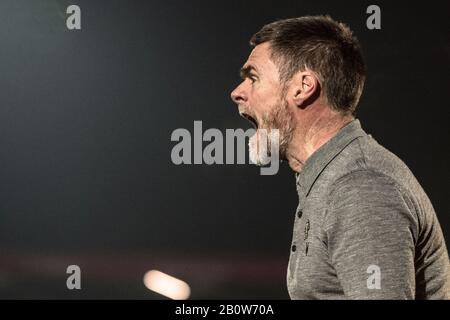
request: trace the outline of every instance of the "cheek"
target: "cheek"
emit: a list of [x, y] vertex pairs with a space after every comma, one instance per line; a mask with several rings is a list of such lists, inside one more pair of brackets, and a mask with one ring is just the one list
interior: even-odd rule
[[250, 97], [253, 103], [253, 107], [260, 112], [269, 112], [276, 106], [279, 101], [277, 92], [268, 88], [264, 88], [263, 86], [253, 86]]

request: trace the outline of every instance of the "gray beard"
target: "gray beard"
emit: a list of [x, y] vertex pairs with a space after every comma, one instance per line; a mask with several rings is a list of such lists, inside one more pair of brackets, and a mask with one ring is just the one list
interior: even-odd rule
[[[270, 163], [270, 155], [271, 145], [278, 144], [279, 158], [282, 160], [286, 160], [287, 149], [293, 137], [294, 129], [294, 118], [288, 108], [287, 102], [283, 100], [278, 107], [272, 109], [274, 111], [263, 116], [261, 127], [256, 132], [249, 140], [249, 157], [251, 162], [257, 165], [264, 165]], [[275, 136], [270, 133], [271, 129], [278, 129], [279, 135], [278, 141], [274, 141]]]

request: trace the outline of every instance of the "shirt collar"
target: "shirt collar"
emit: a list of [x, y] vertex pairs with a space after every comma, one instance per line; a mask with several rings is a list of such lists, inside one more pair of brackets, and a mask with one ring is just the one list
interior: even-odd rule
[[337, 134], [315, 151], [306, 161], [303, 167], [299, 173], [296, 173], [297, 189], [303, 193], [305, 198], [308, 195], [312, 186], [320, 174], [333, 159], [349, 144], [358, 137], [365, 136], [366, 134], [362, 128], [358, 119], [354, 119], [345, 126], [339, 130]]

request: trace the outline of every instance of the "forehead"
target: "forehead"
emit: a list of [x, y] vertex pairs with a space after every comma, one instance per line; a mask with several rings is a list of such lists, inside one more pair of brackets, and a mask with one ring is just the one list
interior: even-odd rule
[[244, 65], [244, 68], [251, 66], [255, 68], [257, 72], [261, 73], [278, 75], [278, 68], [273, 61], [271, 57], [271, 52], [270, 43], [266, 42], [256, 46], [249, 55], [248, 59]]

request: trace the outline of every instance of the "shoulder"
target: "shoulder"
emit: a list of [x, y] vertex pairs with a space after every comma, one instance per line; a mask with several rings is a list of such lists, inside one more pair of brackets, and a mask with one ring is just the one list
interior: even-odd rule
[[362, 194], [364, 192], [374, 193], [375, 194], [379, 192], [384, 193], [385, 191], [394, 192], [395, 194], [399, 194], [398, 185], [393, 178], [381, 172], [365, 168], [367, 169], [358, 169], [353, 171], [347, 172], [339, 177], [330, 185], [329, 192], [329, 197], [332, 199], [340, 194], [350, 192], [348, 195], [353, 195], [357, 196]]
[[392, 152], [385, 148], [369, 135], [357, 139], [342, 152], [333, 162], [330, 167], [331, 174], [328, 179], [328, 195], [335, 196], [336, 192], [359, 191], [353, 195], [362, 195], [365, 191], [374, 195], [379, 194], [377, 198], [381, 198], [383, 194], [390, 194], [389, 199], [392, 195], [403, 198], [408, 202], [420, 188], [419, 184], [412, 173], [404, 162]]
[[362, 169], [349, 172], [334, 181], [329, 190], [326, 220], [327, 229], [339, 225], [345, 228], [356, 224], [363, 225], [382, 225], [384, 229], [389, 228], [395, 229], [404, 227], [414, 231], [415, 237], [417, 236], [418, 220], [417, 215], [408, 201], [408, 197], [400, 184], [392, 177], [381, 172], [369, 169]]

